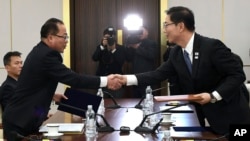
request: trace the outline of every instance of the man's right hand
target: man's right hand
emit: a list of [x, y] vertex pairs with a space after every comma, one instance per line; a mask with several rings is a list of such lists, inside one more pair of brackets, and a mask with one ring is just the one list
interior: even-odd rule
[[103, 46], [107, 46], [108, 45], [108, 41], [106, 37], [105, 36], [102, 40], [102, 44]]
[[115, 74], [115, 77], [119, 79], [119, 81], [122, 85], [126, 85], [127, 83], [127, 77], [125, 75]]

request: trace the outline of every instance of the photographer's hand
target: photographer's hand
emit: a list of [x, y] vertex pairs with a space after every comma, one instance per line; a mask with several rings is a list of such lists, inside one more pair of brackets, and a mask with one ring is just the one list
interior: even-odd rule
[[140, 43], [136, 43], [138, 44], [132, 44], [129, 46], [135, 49], [137, 49], [140, 45]]
[[108, 42], [106, 37], [103, 37], [102, 40], [102, 44], [105, 48], [108, 44]]

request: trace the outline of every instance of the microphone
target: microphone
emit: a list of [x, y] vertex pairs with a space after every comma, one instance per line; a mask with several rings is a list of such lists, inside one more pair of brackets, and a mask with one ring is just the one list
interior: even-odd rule
[[[104, 117], [103, 115], [96, 113], [95, 114], [96, 116], [100, 116], [104, 122], [106, 126], [102, 126], [102, 128], [97, 121], [96, 123], [98, 128], [97, 129], [98, 132], [112, 132], [116, 130], [112, 127], [110, 125]], [[65, 106], [65, 107], [69, 108], [83, 112], [85, 112], [88, 110], [83, 109], [73, 106], [59, 102], [56, 102], [57, 105]]]
[[[146, 98], [146, 95], [144, 95], [140, 100], [138, 103], [138, 104], [135, 105], [135, 108], [140, 109], [142, 109], [142, 104], [141, 106], [142, 101]], [[167, 87], [163, 87], [156, 89], [152, 90], [152, 92], [158, 91]]]
[[154, 129], [151, 129], [147, 127], [143, 127], [143, 124], [149, 116], [160, 113], [166, 112], [179, 107], [187, 105], [187, 103], [183, 104], [176, 105], [173, 107], [167, 109], [161, 110], [160, 111], [145, 115], [143, 119], [139, 125], [140, 126], [138, 126], [133, 130], [136, 132], [150, 133], [154, 133], [157, 128], [159, 127], [160, 123], [163, 119], [159, 119], [161, 120], [152, 128]]
[[106, 106], [106, 108], [113, 109], [121, 108], [122, 107], [118, 104], [117, 103], [113, 96], [112, 95], [112, 94], [106, 91], [103, 91], [103, 93], [107, 94], [111, 99], [113, 101], [114, 105]]

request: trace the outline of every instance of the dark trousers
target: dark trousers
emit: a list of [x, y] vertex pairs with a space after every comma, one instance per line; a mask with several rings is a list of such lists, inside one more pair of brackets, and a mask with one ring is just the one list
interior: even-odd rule
[[12, 125], [5, 122], [3, 122], [3, 129], [4, 139], [7, 139], [7, 141], [22, 141], [23, 138], [21, 137], [22, 135], [23, 134], [19, 131], [22, 131], [17, 127]]

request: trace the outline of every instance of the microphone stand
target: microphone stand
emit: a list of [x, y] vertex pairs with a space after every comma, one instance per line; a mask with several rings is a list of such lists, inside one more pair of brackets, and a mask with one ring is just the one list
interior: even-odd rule
[[150, 133], [154, 133], [157, 128], [159, 127], [160, 123], [162, 120], [162, 119], [157, 123], [153, 129], [151, 129], [147, 127], [143, 127], [143, 124], [149, 116], [160, 113], [166, 112], [176, 108], [179, 107], [187, 105], [187, 103], [184, 104], [176, 105], [173, 107], [167, 109], [161, 110], [160, 111], [145, 115], [145, 116], [139, 125], [140, 126], [138, 126], [133, 130], [136, 132]]
[[[112, 127], [110, 125], [104, 117], [103, 115], [96, 113], [95, 114], [96, 116], [100, 116], [104, 122], [106, 126], [102, 126], [102, 128], [97, 121], [96, 123], [98, 128], [97, 129], [98, 132], [112, 132], [116, 130]], [[65, 107], [69, 108], [83, 112], [86, 112], [87, 110], [76, 107], [66, 104], [64, 104], [60, 102], [56, 102], [57, 105], [65, 106]]]
[[[138, 103], [138, 104], [135, 105], [135, 108], [140, 109], [142, 109], [142, 104], [141, 106], [142, 101], [146, 98], [146, 95], [144, 95], [140, 100]], [[163, 87], [159, 88], [151, 91], [154, 92], [165, 88], [167, 87]]]
[[121, 108], [122, 107], [118, 104], [117, 103], [113, 96], [111, 96], [113, 95], [106, 91], [103, 91], [103, 93], [107, 94], [111, 99], [113, 101], [114, 105], [106, 106], [106, 108], [113, 109]]

